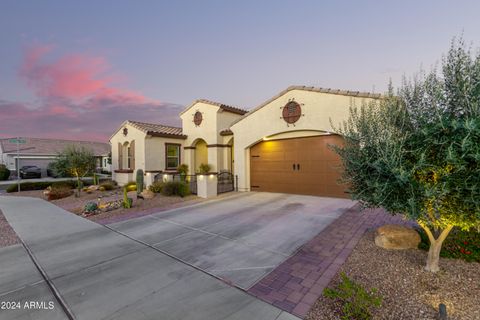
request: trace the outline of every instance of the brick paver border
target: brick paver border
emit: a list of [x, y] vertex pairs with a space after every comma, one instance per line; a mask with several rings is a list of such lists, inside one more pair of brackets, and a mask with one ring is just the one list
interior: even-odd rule
[[308, 312], [345, 261], [366, 231], [388, 223], [403, 224], [411, 224], [407, 221], [402, 220], [401, 216], [391, 216], [381, 209], [370, 209], [361, 211], [360, 205], [355, 205], [343, 214], [302, 247], [293, 255], [249, 289], [248, 292], [256, 297], [276, 306], [283, 310], [303, 318]]

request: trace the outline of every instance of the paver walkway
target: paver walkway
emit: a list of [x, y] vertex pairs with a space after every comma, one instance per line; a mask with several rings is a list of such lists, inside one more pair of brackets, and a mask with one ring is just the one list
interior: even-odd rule
[[303, 318], [316, 301], [322, 294], [323, 290], [328, 284], [348, 257], [360, 239], [367, 230], [389, 223], [404, 224], [411, 224], [398, 216], [391, 216], [381, 209], [360, 211], [361, 206], [357, 205], [346, 211], [343, 215], [328, 226], [287, 260], [280, 265], [247, 291], [251, 294], [288, 312]]

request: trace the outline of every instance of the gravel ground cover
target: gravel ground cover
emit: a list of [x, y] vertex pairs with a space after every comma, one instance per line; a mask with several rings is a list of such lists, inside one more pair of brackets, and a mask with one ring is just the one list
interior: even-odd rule
[[[174, 196], [169, 197], [158, 194], [152, 199], [145, 200], [136, 198], [136, 191], [128, 192], [128, 196], [133, 199], [133, 207], [129, 209], [121, 208], [87, 217], [87, 219], [103, 224], [107, 224], [121, 221], [183, 206], [189, 205], [200, 202], [204, 200], [194, 195], [187, 196], [182, 198]], [[123, 193], [121, 189], [109, 191], [94, 191], [91, 193], [82, 192], [81, 197], [78, 198], [73, 195], [65, 198], [51, 201], [50, 202], [66, 210], [79, 215], [82, 213], [85, 203], [92, 201], [97, 202], [101, 196], [100, 202], [119, 199], [123, 199]], [[33, 191], [23, 191], [19, 193], [12, 193], [6, 195], [10, 196], [16, 196], [35, 197], [45, 199], [42, 189]]]
[[16, 244], [20, 243], [19, 239], [16, 234], [14, 230], [11, 227], [4, 216], [1, 210], [0, 211], [0, 247], [5, 247]]
[[[344, 272], [352, 279], [367, 288], [377, 288], [383, 299], [382, 306], [374, 312], [374, 319], [438, 319], [438, 303], [443, 303], [447, 306], [447, 310], [450, 320], [460, 319], [469, 320], [480, 320], [480, 263], [474, 262], [466, 262], [462, 260], [442, 258], [440, 263], [441, 271], [435, 274], [423, 270], [427, 253], [421, 250], [409, 250], [399, 251], [387, 250], [377, 247], [374, 243], [374, 231], [365, 234], [355, 248], [350, 256], [327, 287], [334, 288], [340, 281], [340, 272]], [[307, 320], [332, 319], [341, 319], [341, 306], [329, 299], [321, 297], [310, 311], [306, 318]]]

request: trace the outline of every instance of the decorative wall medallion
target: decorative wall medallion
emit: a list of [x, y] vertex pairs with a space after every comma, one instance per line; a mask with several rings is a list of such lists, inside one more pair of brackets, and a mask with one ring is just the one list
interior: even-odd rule
[[299, 119], [302, 115], [301, 105], [295, 101], [292, 100], [287, 103], [283, 108], [282, 113], [282, 117], [287, 124], [293, 124], [299, 120]]
[[123, 135], [126, 136], [128, 135], [128, 129], [125, 127], [123, 130]]
[[203, 116], [201, 112], [200, 111], [196, 111], [193, 117], [193, 121], [196, 126], [200, 126], [200, 124], [201, 124], [203, 120]]

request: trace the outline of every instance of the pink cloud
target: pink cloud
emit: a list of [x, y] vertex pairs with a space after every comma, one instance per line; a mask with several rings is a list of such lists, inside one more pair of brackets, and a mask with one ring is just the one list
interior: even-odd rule
[[52, 50], [53, 46], [37, 46], [28, 49], [19, 73], [29, 86], [41, 97], [57, 97], [73, 99], [84, 99], [92, 97], [124, 97], [141, 102], [147, 101], [142, 95], [131, 91], [117, 88], [112, 85], [114, 81], [119, 80], [119, 75], [115, 76], [110, 73], [111, 68], [105, 58], [79, 54], [70, 54], [53, 61], [47, 61], [46, 57]]
[[50, 138], [66, 138], [86, 140], [106, 141], [113, 131], [126, 119], [142, 121], [178, 125], [179, 121], [178, 114], [182, 107], [178, 105], [165, 103], [148, 98], [137, 92], [119, 87], [116, 83], [123, 78], [115, 74], [105, 58], [76, 53], [63, 56], [52, 60], [53, 46], [36, 46], [27, 50], [19, 71], [20, 76], [39, 98], [40, 103], [33, 108], [21, 103], [5, 101], [0, 101], [0, 130], [3, 136], [38, 136]]

